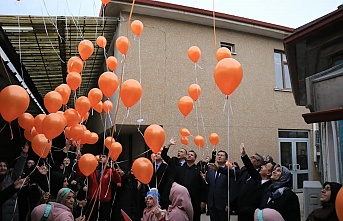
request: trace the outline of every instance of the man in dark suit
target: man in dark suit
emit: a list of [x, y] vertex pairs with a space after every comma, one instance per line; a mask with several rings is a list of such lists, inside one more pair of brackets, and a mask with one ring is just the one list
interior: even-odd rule
[[240, 208], [239, 206], [238, 221], [250, 221], [254, 219], [254, 215], [255, 209], [257, 209], [261, 201], [262, 196], [265, 191], [272, 183], [270, 179], [272, 172], [273, 168], [275, 164], [274, 162], [267, 162], [262, 165], [258, 171], [254, 166], [253, 163], [246, 153], [245, 148], [243, 142], [240, 146], [241, 152], [241, 158], [244, 164], [249, 176], [250, 176], [248, 182], [250, 183], [249, 188], [245, 188], [245, 192], [241, 193], [239, 198], [239, 202]]
[[[168, 165], [162, 161], [161, 152], [159, 152], [155, 154], [155, 161], [153, 164], [154, 172], [151, 180], [149, 184], [149, 187], [152, 188], [157, 188], [161, 196], [163, 194], [167, 183], [168, 175], [168, 169], [167, 171]], [[161, 199], [160, 204], [160, 205], [162, 209], [166, 209], [168, 205], [168, 202], [165, 202], [165, 199]]]
[[195, 161], [198, 155], [192, 150], [188, 152], [186, 159], [186, 163], [182, 166], [177, 168], [176, 173], [174, 173], [174, 181], [183, 186], [186, 187], [190, 195], [194, 213], [193, 217], [193, 221], [200, 221], [201, 212], [201, 208], [205, 208], [206, 196], [206, 186], [201, 176], [201, 170], [200, 166], [195, 165]]
[[[206, 177], [206, 182], [208, 186], [208, 196], [207, 205], [209, 210], [210, 216], [211, 221], [228, 221], [228, 178], [226, 174], [220, 173], [216, 170], [209, 168]], [[218, 167], [221, 167], [227, 169], [227, 166], [225, 165], [228, 155], [225, 151], [219, 150], [216, 156], [216, 160]]]

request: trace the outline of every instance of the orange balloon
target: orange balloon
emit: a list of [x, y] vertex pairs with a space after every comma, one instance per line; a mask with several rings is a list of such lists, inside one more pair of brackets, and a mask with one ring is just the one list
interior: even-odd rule
[[36, 116], [34, 120], [34, 126], [36, 130], [39, 134], [42, 134], [43, 132], [43, 128], [42, 124], [44, 119], [45, 119], [46, 115], [44, 114], [40, 114]]
[[65, 116], [63, 111], [58, 111], [55, 113], [59, 114], [62, 119], [64, 126], [67, 126], [67, 120]]
[[343, 188], [340, 188], [340, 189], [336, 197], [335, 205], [336, 213], [338, 217], [338, 218], [340, 221], [343, 220]]
[[94, 106], [93, 107], [93, 108], [96, 112], [101, 113], [103, 109], [103, 105], [102, 107], [103, 103], [101, 100], [99, 103]]
[[50, 113], [52, 114], [47, 115], [43, 121], [42, 123], [43, 133], [47, 139], [51, 140], [55, 138], [60, 135], [63, 131], [65, 126], [65, 123], [61, 117], [60, 114], [54, 113]]
[[181, 143], [185, 145], [188, 145], [189, 142], [187, 137], [183, 136], [180, 138]]
[[28, 130], [32, 130], [31, 129], [34, 125], [34, 117], [29, 113], [23, 113], [23, 114], [19, 116], [18, 121], [19, 125], [24, 129]]
[[134, 20], [131, 24], [131, 29], [133, 33], [137, 36], [139, 36], [142, 32], [144, 27], [142, 22], [139, 20]]
[[213, 144], [215, 146], [218, 144], [219, 140], [219, 135], [216, 133], [211, 133], [209, 137], [209, 139], [212, 145]]
[[4, 120], [8, 122], [10, 122], [17, 118], [26, 111], [28, 107], [30, 102], [30, 98], [27, 92], [23, 87], [16, 85], [10, 85], [2, 89], [2, 90], [0, 94], [1, 114]]
[[102, 0], [102, 3], [106, 5], [107, 4], [111, 1], [109, 0]]
[[90, 131], [86, 129], [85, 131], [84, 129], [84, 133], [80, 142], [80, 144], [84, 144], [88, 143], [88, 139], [89, 140], [91, 136], [91, 132]]
[[70, 131], [71, 138], [75, 140], [75, 141], [79, 141], [83, 136], [84, 132], [84, 127], [83, 129], [82, 125], [77, 124], [73, 126], [71, 126]]
[[154, 124], [153, 124], [149, 126], [148, 126], [145, 131], [144, 134], [144, 139], [146, 143], [149, 147], [154, 153], [160, 152], [160, 150], [163, 145], [165, 141], [166, 136], [164, 131], [162, 127], [158, 125]]
[[112, 71], [114, 71], [116, 69], [118, 62], [116, 58], [117, 57], [111, 56], [109, 56], [106, 60], [106, 64], [108, 68]]
[[97, 45], [101, 48], [105, 48], [107, 43], [107, 41], [105, 37], [103, 36], [99, 36], [96, 40]]
[[44, 134], [37, 134], [32, 140], [31, 145], [33, 150], [38, 156], [42, 158], [46, 158], [50, 152], [52, 143], [46, 138]]
[[194, 141], [195, 145], [200, 147], [204, 147], [204, 138], [202, 136], [198, 135], [194, 137]]
[[141, 84], [137, 81], [133, 79], [128, 79], [130, 80], [126, 80], [121, 86], [120, 95], [120, 97], [124, 105], [128, 108], [132, 107], [136, 102], [138, 102], [142, 95], [142, 89]]
[[105, 113], [108, 114], [113, 110], [113, 103], [109, 100], [105, 100], [107, 101], [103, 102], [102, 107]]
[[226, 58], [231, 58], [231, 51], [226, 47], [222, 47], [218, 49], [216, 53], [216, 58], [218, 62], [223, 59]]
[[115, 73], [109, 72], [103, 72], [105, 73], [101, 74], [98, 80], [98, 85], [100, 89], [107, 98], [111, 97], [114, 94], [118, 87], [118, 78]]
[[101, 90], [97, 88], [95, 88], [91, 89], [88, 93], [88, 98], [90, 102], [91, 106], [95, 106], [97, 104], [102, 100], [103, 96], [102, 92]]
[[91, 104], [88, 98], [84, 96], [82, 96], [78, 98], [75, 103], [75, 108], [81, 116], [83, 116], [88, 112], [91, 107]]
[[68, 103], [70, 95], [70, 90], [71, 90], [69, 86], [66, 84], [63, 84], [59, 85], [59, 86], [55, 88], [55, 91], [59, 93], [62, 97], [62, 104], [66, 105]]
[[71, 72], [67, 75], [66, 80], [66, 81], [71, 90], [75, 91], [78, 87], [79, 88], [82, 82], [82, 78], [80, 74], [76, 72]]
[[106, 147], [109, 148], [110, 148], [110, 147], [112, 144], [113, 142], [114, 144], [115, 140], [113, 137], [109, 136], [107, 137], [106, 137], [104, 142]]
[[94, 172], [98, 165], [98, 161], [96, 157], [92, 154], [87, 153], [83, 155], [82, 155], [79, 160], [78, 165], [79, 168], [83, 175], [88, 176], [92, 174]]
[[96, 133], [92, 132], [91, 131], [91, 136], [89, 138], [88, 143], [91, 144], [95, 144], [98, 140], [98, 135]]
[[67, 109], [64, 113], [64, 115], [67, 121], [67, 124], [68, 126], [72, 126], [81, 122], [81, 120], [78, 114], [78, 112], [74, 109], [71, 108]]
[[71, 127], [69, 127], [71, 126], [67, 127], [64, 129], [64, 133], [66, 138], [71, 139], [72, 138], [70, 132]]
[[124, 36], [120, 36], [116, 41], [116, 46], [119, 51], [123, 54], [126, 54], [129, 48], [130, 44], [128, 38], [127, 38]]
[[180, 129], [180, 134], [183, 136], [190, 136], [190, 133], [188, 129], [184, 128]]
[[191, 60], [195, 63], [199, 61], [197, 60], [199, 60], [201, 56], [201, 52], [199, 48], [196, 46], [191, 46], [188, 51], [188, 56], [190, 59]]
[[193, 84], [189, 86], [188, 91], [189, 94], [191, 98], [195, 101], [198, 99], [201, 93], [201, 87], [197, 84]]
[[119, 142], [115, 142], [111, 144], [109, 148], [109, 153], [112, 160], [115, 161], [117, 160], [122, 151], [122, 146]]
[[150, 181], [152, 177], [153, 173], [153, 166], [150, 160], [149, 160], [146, 158], [142, 157], [137, 159], [133, 162], [132, 169], [134, 175], [138, 180], [144, 184], [148, 184]]
[[24, 135], [25, 137], [28, 141], [32, 141], [32, 140], [38, 133], [34, 127], [31, 127], [33, 128], [29, 130], [25, 129], [24, 131]]
[[232, 58], [225, 58], [220, 61], [217, 64], [214, 71], [214, 78], [217, 85], [224, 95], [229, 95], [238, 87], [242, 80], [243, 75], [243, 71], [240, 63], [234, 59]]
[[178, 103], [178, 107], [180, 111], [185, 117], [192, 111], [193, 107], [193, 99], [191, 97], [187, 96], [183, 96], [182, 99], [181, 97]]
[[93, 54], [94, 50], [94, 46], [92, 42], [88, 40], [83, 40], [79, 43], [78, 47], [78, 51], [82, 59], [83, 60], [85, 61]]
[[81, 72], [83, 69], [83, 62], [79, 57], [75, 56], [71, 57], [68, 61], [67, 65], [68, 71], [67, 69], [68, 73], [73, 72], [81, 73]]
[[56, 112], [62, 107], [63, 99], [61, 95], [61, 94], [56, 91], [51, 91], [47, 93], [44, 98], [44, 104], [46, 108], [49, 112], [50, 113], [54, 113]]
[[80, 115], [81, 121], [81, 123], [85, 122], [88, 118], [89, 116], [89, 112], [85, 112], [87, 113], [85, 114], [81, 116]]
[[232, 169], [233, 166], [230, 162], [226, 161], [225, 165], [231, 169]]

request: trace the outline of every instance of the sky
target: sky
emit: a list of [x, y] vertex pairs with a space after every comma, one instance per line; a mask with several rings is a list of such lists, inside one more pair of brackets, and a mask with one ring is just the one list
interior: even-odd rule
[[[213, 1], [215, 11], [243, 17], [257, 20], [288, 27], [295, 28], [299, 27], [305, 24], [337, 9], [337, 6], [343, 4], [343, 0], [160, 0], [161, 1], [176, 4], [189, 6], [213, 11]], [[49, 15], [53, 16], [60, 15], [87, 16], [98, 16], [100, 8], [101, 0], [15, 0], [0, 0], [0, 15], [35, 15], [44, 16]]]

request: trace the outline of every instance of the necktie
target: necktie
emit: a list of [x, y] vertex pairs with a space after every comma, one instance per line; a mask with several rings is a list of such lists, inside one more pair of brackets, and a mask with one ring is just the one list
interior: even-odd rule
[[219, 172], [216, 172], [215, 177], [215, 181], [216, 183], [218, 176], [219, 178]]

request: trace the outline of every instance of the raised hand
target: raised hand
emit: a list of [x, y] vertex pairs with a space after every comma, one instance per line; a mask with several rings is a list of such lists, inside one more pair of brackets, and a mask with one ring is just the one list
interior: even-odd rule
[[24, 146], [23, 148], [22, 146], [22, 154], [26, 155], [27, 154], [29, 149], [29, 145], [27, 141]]
[[218, 166], [214, 163], [209, 163], [208, 166], [209, 168], [214, 170], [217, 171], [218, 170]]
[[19, 177], [14, 183], [14, 187], [15, 189], [19, 189], [27, 185], [28, 185], [30, 178], [28, 177], [22, 179]]
[[42, 175], [46, 175], [48, 171], [48, 170], [47, 166], [43, 165], [41, 166], [36, 166], [38, 170]]
[[168, 148], [171, 146], [176, 144], [176, 139], [175, 138], [171, 138], [166, 146]]
[[200, 173], [200, 174], [203, 180], [206, 180], [207, 171], [204, 173], [203, 174], [201, 170]]
[[241, 143], [240, 146], [241, 156], [245, 156], [246, 155], [245, 146], [244, 148], [244, 143]]

